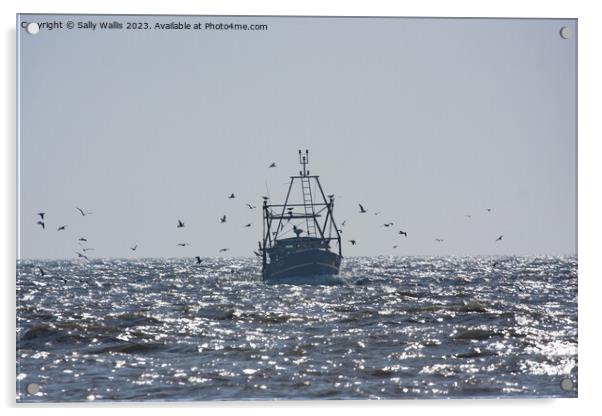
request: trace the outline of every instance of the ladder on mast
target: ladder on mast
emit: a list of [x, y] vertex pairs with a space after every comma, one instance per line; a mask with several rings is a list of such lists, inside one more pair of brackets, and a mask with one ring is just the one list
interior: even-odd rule
[[314, 216], [315, 214], [313, 204], [313, 200], [311, 191], [311, 187], [310, 178], [305, 176], [301, 178], [304, 206], [306, 218], [306, 223], [307, 235], [310, 237], [317, 236], [315, 225], [315, 220]]
[[311, 237], [313, 236], [317, 236], [315, 225], [315, 214], [311, 189], [311, 184], [309, 174], [307, 167], [309, 160], [308, 150], [305, 150], [305, 156], [299, 149], [299, 163], [303, 166], [303, 170], [300, 172], [304, 206], [306, 221], [307, 236]]

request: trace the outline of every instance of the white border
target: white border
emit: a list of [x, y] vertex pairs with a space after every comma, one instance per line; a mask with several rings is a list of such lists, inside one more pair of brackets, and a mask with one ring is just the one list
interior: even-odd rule
[[[3, 302], [1, 380], [2, 405], [9, 408], [7, 413], [62, 415], [66, 414], [91, 415], [111, 413], [120, 414], [136, 412], [141, 408], [149, 415], [178, 414], [221, 414], [270, 415], [344, 412], [346, 416], [361, 415], [372, 411], [399, 415], [403, 413], [458, 415], [477, 414], [540, 413], [548, 415], [587, 414], [597, 407], [598, 386], [602, 386], [600, 370], [602, 347], [599, 323], [602, 269], [597, 262], [602, 211], [600, 175], [601, 142], [602, 137], [598, 120], [602, 119], [601, 93], [602, 20], [595, 1], [535, 1], [519, 0], [493, 1], [461, 1], [429, 0], [409, 2], [377, 0], [320, 0], [269, 1], [265, 0], [175, 1], [159, 0], [51, 1], [5, 0], [0, 3], [2, 30], [2, 77], [4, 97], [0, 102], [4, 133], [0, 153], [1, 194], [3, 199], [0, 205], [2, 237], [0, 251]], [[235, 14], [300, 15], [495, 17], [535, 17], [578, 18], [579, 42], [579, 296], [579, 399], [537, 400], [451, 400], [370, 402], [366, 401], [308, 402], [253, 402], [162, 404], [70, 405], [35, 406], [14, 404], [15, 388], [15, 289], [16, 223], [15, 56], [15, 16], [16, 12], [27, 13]]]

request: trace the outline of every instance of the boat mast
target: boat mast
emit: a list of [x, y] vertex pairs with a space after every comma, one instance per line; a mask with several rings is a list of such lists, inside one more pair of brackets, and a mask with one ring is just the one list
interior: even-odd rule
[[[309, 157], [309, 152], [299, 150], [299, 162], [302, 167], [298, 176], [291, 176], [285, 199], [283, 204], [270, 204], [266, 198], [263, 202], [263, 208], [264, 226], [262, 251], [263, 262], [267, 265], [267, 252], [279, 238], [281, 232], [285, 226], [284, 221], [297, 219], [306, 221], [306, 237], [326, 239], [330, 241], [334, 240], [338, 243], [339, 255], [341, 255], [341, 237], [333, 217], [334, 197], [326, 197], [323, 190], [318, 176], [312, 175], [308, 169]], [[300, 181], [302, 196], [302, 201], [298, 203], [289, 203], [296, 179]], [[326, 210], [325, 219], [323, 225], [318, 220]], [[294, 208], [303, 208], [303, 212], [293, 212]], [[315, 202], [315, 198], [324, 202]], [[311, 179], [316, 180], [313, 185]], [[318, 206], [319, 211], [315, 212]]]

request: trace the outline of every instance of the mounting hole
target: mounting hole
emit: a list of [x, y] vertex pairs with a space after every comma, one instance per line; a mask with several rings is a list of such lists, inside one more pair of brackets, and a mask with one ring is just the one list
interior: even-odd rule
[[39, 25], [38, 24], [34, 22], [31, 22], [27, 24], [26, 29], [27, 33], [34, 35], [38, 33], [40, 29]]
[[572, 380], [568, 378], [564, 378], [566, 379], [562, 379], [560, 383], [560, 388], [564, 391], [572, 391], [574, 388], [574, 384]]
[[568, 39], [572, 36], [572, 32], [570, 28], [565, 26], [561, 28], [559, 32], [560, 36], [564, 39]]
[[40, 386], [36, 383], [31, 383], [26, 386], [26, 390], [29, 395], [33, 395], [37, 394], [40, 390]]

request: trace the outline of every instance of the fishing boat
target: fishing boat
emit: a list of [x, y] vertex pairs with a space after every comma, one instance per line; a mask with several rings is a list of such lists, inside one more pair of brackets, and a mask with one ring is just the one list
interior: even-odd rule
[[333, 215], [334, 203], [334, 195], [326, 196], [317, 175], [311, 175], [308, 169], [309, 157], [308, 149], [303, 153], [299, 149], [299, 162], [302, 167], [297, 176], [291, 176], [287, 194], [283, 204], [271, 204], [267, 196], [263, 202], [263, 240], [259, 244], [259, 253], [262, 259], [262, 276], [264, 281], [282, 281], [290, 278], [301, 277], [307, 279], [319, 278], [323, 276], [333, 276], [338, 274], [342, 257], [341, 236]]

